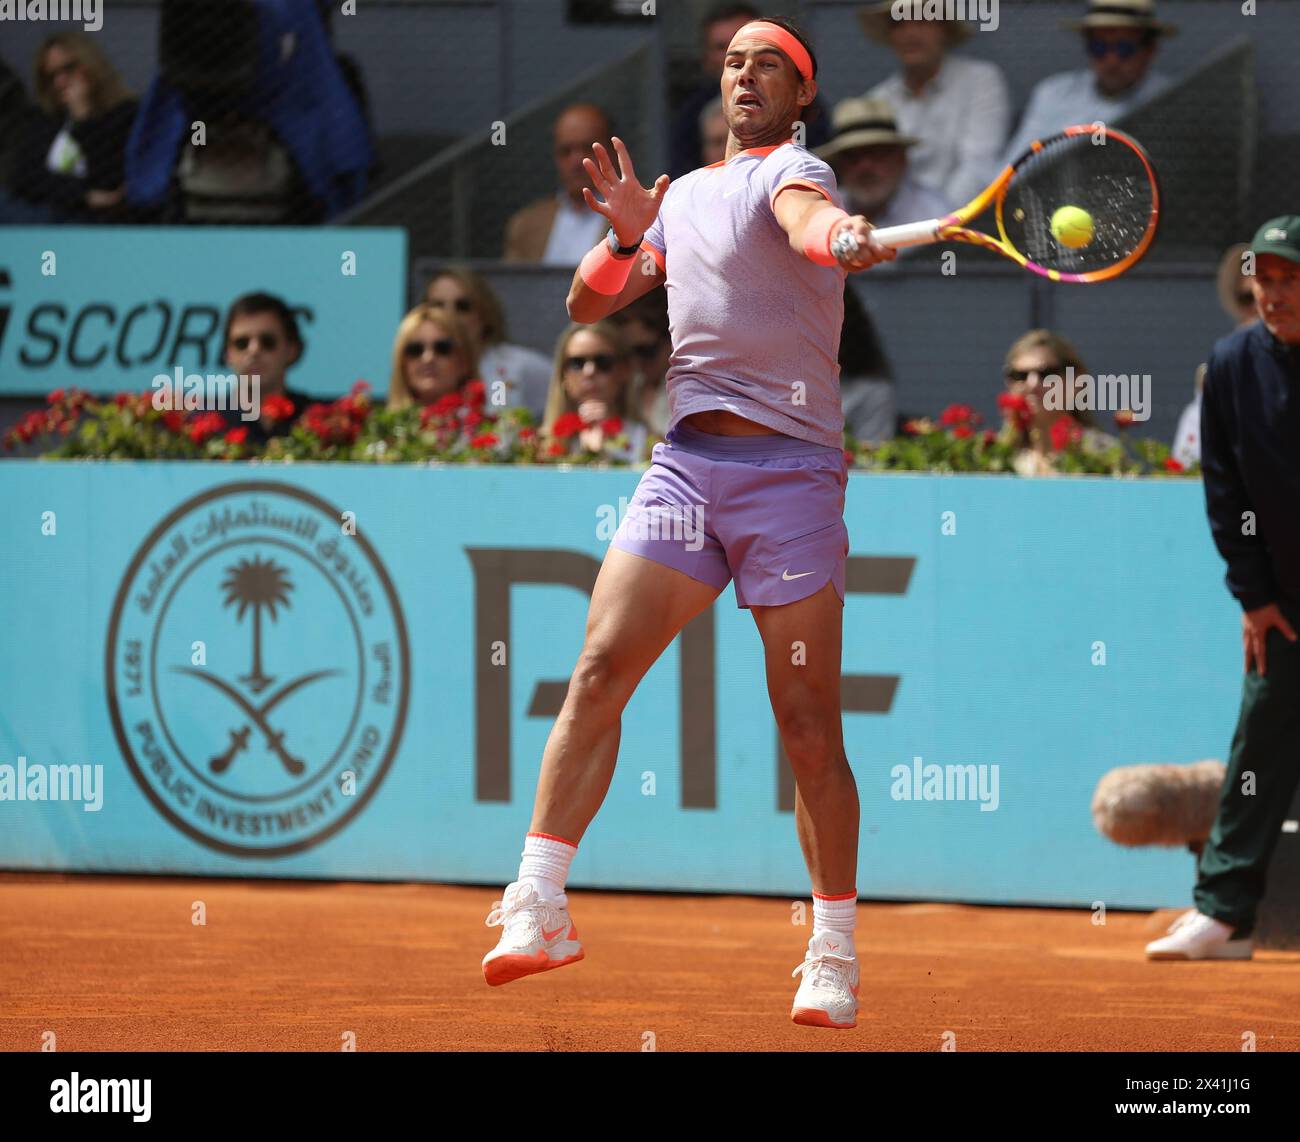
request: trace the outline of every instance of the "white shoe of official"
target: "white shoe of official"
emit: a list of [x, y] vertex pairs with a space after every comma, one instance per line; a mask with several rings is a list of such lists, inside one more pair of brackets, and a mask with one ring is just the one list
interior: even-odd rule
[[503, 931], [496, 947], [483, 958], [482, 966], [488, 985], [498, 986], [528, 975], [557, 968], [583, 959], [584, 954], [566, 905], [539, 897], [533, 886], [513, 882], [505, 888], [502, 899], [495, 902], [485, 922], [487, 926], [502, 926]]
[[837, 1028], [851, 1028], [856, 1025], [859, 985], [859, 966], [850, 941], [833, 932], [824, 932], [810, 939], [804, 961], [793, 970], [792, 975], [804, 974], [793, 1004], [791, 1015], [793, 1022], [800, 1025]]
[[1184, 913], [1175, 920], [1168, 930], [1168, 934], [1148, 944], [1145, 950], [1148, 958], [1154, 960], [1202, 960], [1206, 959], [1247, 960], [1252, 958], [1253, 942], [1249, 937], [1232, 939], [1233, 928], [1193, 909]]

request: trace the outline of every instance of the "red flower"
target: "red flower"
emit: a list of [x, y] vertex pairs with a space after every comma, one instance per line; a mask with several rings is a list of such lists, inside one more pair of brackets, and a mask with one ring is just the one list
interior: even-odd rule
[[547, 455], [552, 456], [562, 456], [568, 453], [568, 447], [563, 443], [559, 441], [553, 441], [547, 449]]
[[363, 379], [358, 379], [352, 386], [350, 392], [352, 396], [357, 397], [365, 395], [368, 396], [371, 389], [369, 382]]
[[454, 392], [446, 394], [439, 398], [430, 405], [426, 406], [431, 416], [440, 416], [451, 412], [460, 407], [462, 403], [460, 394]]
[[461, 389], [464, 399], [468, 404], [477, 406], [486, 403], [486, 387], [483, 381], [476, 378], [465, 382]]
[[608, 435], [615, 436], [621, 433], [623, 429], [623, 422], [622, 418], [616, 416], [612, 416], [601, 422], [600, 426], [604, 433]]
[[1081, 427], [1068, 416], [1063, 415], [1054, 420], [1050, 427], [1051, 444], [1053, 449], [1059, 451], [1079, 441], [1082, 435]]
[[943, 411], [940, 418], [940, 423], [946, 426], [950, 425], [979, 424], [981, 417], [969, 404], [952, 404]]
[[998, 405], [1005, 419], [1014, 421], [1018, 428], [1023, 429], [1027, 428], [1033, 417], [1032, 411], [1026, 397], [1022, 394], [1017, 393], [1003, 392], [996, 397]]
[[239, 445], [246, 443], [248, 435], [248, 428], [245, 426], [239, 426], [231, 429], [225, 433], [224, 439], [227, 443]]
[[953, 430], [953, 436], [959, 439], [967, 438], [973, 435], [973, 429], [965, 424], [958, 424]]
[[991, 430], [985, 430], [982, 437], [983, 443], [986, 446], [992, 445], [996, 439], [996, 434]]
[[1172, 456], [1164, 459], [1164, 466], [1165, 470], [1174, 473], [1180, 473], [1185, 470], [1184, 465]]
[[184, 424], [184, 414], [178, 410], [171, 410], [163, 413], [161, 419], [163, 424], [166, 429], [172, 432], [180, 432]]
[[287, 419], [294, 414], [295, 408], [293, 401], [288, 397], [282, 394], [273, 394], [262, 401], [262, 415], [269, 421], [273, 421]]
[[499, 443], [499, 438], [496, 434], [488, 432], [480, 434], [472, 438], [469, 445], [474, 448], [490, 448]]
[[907, 420], [902, 426], [903, 433], [909, 435], [916, 435], [920, 433], [920, 428], [915, 420]]
[[583, 429], [585, 424], [581, 417], [575, 412], [564, 414], [557, 418], [552, 426], [551, 435], [558, 440], [567, 439]]
[[65, 394], [64, 389], [57, 389], [50, 392], [47, 397], [48, 403], [53, 404], [60, 402], [64, 398]]
[[476, 408], [469, 408], [465, 413], [463, 417], [463, 422], [466, 429], [471, 429], [475, 428], [483, 422], [485, 418], [481, 412]]
[[114, 395], [114, 404], [118, 407], [124, 407], [128, 402], [130, 398], [130, 394], [124, 392], [120, 392]]
[[520, 428], [518, 435], [520, 441], [526, 441], [534, 439], [537, 435], [537, 431], [534, 427], [528, 426]]
[[1121, 429], [1127, 428], [1133, 424], [1135, 419], [1133, 412], [1127, 409], [1122, 409], [1114, 412], [1114, 421], [1117, 427]]
[[855, 458], [855, 453], [850, 449], [847, 448], [843, 449], [843, 453], [846, 465], [851, 466], [854, 464]]
[[209, 438], [222, 430], [226, 423], [224, 418], [217, 412], [206, 412], [197, 416], [191, 423], [188, 429], [188, 435], [195, 444], [201, 444]]

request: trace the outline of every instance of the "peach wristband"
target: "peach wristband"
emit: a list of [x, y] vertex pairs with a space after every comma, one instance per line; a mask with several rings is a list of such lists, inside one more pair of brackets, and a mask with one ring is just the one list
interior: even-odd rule
[[838, 265], [838, 260], [830, 250], [831, 236], [836, 226], [842, 221], [851, 217], [847, 212], [831, 204], [827, 203], [814, 212], [806, 224], [803, 235], [803, 247], [805, 255], [814, 263], [825, 266]]
[[580, 274], [584, 283], [595, 292], [608, 296], [617, 296], [625, 286], [630, 276], [636, 257], [616, 258], [610, 250], [606, 241], [602, 241], [586, 254], [580, 265]]

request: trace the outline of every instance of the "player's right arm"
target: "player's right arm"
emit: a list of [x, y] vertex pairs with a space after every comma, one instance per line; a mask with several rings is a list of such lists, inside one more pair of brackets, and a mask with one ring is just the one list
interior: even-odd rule
[[[589, 325], [611, 314], [666, 281], [660, 260], [644, 249], [624, 258], [612, 254], [603, 239], [584, 259], [576, 272], [565, 304], [571, 320]], [[603, 200], [598, 200], [592, 190], [583, 188], [584, 199], [590, 208], [608, 218], [619, 243], [624, 246], [639, 245], [656, 218], [670, 180], [662, 174], [651, 189], [642, 188], [637, 180], [630, 156], [622, 140], [616, 137], [611, 140], [617, 153], [622, 174], [616, 172], [606, 149], [599, 143], [592, 145], [596, 161], [584, 158], [584, 164]]]

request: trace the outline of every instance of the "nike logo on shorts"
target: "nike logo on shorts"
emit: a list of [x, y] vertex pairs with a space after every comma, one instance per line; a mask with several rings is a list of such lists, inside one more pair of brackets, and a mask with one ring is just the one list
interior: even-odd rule
[[815, 573], [813, 572], [807, 572], [791, 575], [787, 569], [783, 570], [782, 580], [789, 581]]

